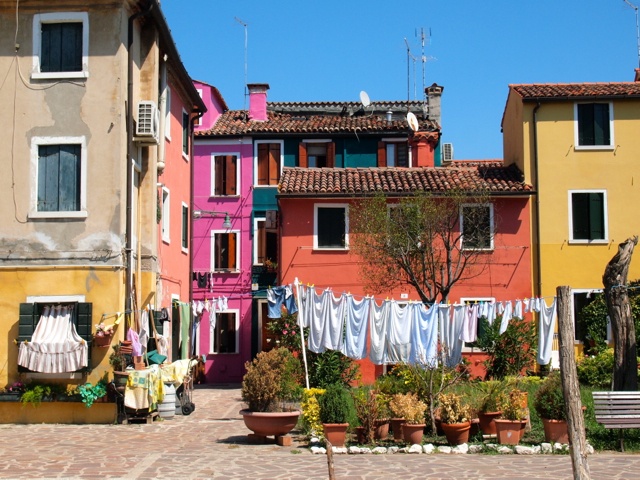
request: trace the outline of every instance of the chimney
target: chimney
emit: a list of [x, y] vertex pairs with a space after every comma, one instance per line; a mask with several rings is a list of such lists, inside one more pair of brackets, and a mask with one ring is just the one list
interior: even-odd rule
[[425, 92], [427, 96], [428, 104], [428, 119], [436, 123], [438, 127], [441, 127], [441, 98], [444, 87], [438, 86], [435, 82], [431, 86], [426, 88]]
[[640, 80], [640, 68], [636, 68], [635, 71], [634, 83], [635, 82], [639, 82]]
[[267, 110], [267, 90], [270, 88], [268, 84], [262, 84], [248, 84], [247, 87], [249, 91], [249, 116], [250, 120], [259, 121], [268, 121]]

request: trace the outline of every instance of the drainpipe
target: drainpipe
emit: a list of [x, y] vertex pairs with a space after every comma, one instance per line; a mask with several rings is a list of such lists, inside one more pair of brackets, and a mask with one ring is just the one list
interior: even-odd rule
[[126, 222], [125, 231], [126, 243], [125, 248], [126, 256], [125, 263], [126, 267], [125, 290], [125, 327], [131, 326], [131, 314], [132, 307], [131, 303], [132, 285], [132, 266], [133, 262], [132, 239], [133, 230], [132, 221], [132, 195], [133, 177], [131, 161], [133, 136], [133, 56], [132, 52], [133, 36], [133, 27], [135, 20], [150, 13], [156, 2], [152, 0], [146, 10], [138, 12], [129, 17], [128, 21], [127, 56], [127, 113], [127, 135], [126, 158]]
[[535, 216], [536, 236], [537, 251], [536, 260], [536, 264], [538, 276], [537, 281], [537, 292], [535, 292], [536, 296], [542, 296], [542, 279], [541, 264], [540, 225], [540, 213], [539, 180], [537, 134], [537, 113], [541, 105], [539, 100], [533, 110], [533, 155], [535, 180], [536, 202]]
[[194, 193], [194, 181], [195, 167], [194, 163], [195, 153], [194, 134], [195, 126], [195, 122], [203, 116], [205, 112], [196, 110], [197, 115], [191, 119], [190, 126], [190, 147], [191, 147], [189, 155], [190, 159], [190, 191], [189, 232], [189, 238], [190, 242], [189, 251], [189, 304], [192, 304], [193, 300], [193, 279], [191, 278], [193, 270], [194, 238], [194, 228], [195, 220], [193, 215], [195, 198]]

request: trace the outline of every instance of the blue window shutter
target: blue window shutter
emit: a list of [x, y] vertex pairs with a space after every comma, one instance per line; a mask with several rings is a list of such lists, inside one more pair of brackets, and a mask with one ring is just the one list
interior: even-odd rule
[[81, 166], [80, 157], [81, 147], [77, 145], [40, 145], [39, 149], [38, 172], [38, 192], [37, 207], [38, 211], [80, 211], [80, 182]]
[[83, 27], [82, 23], [75, 22], [73, 23], [52, 23], [42, 24], [41, 29], [41, 47], [40, 70], [43, 72], [59, 72], [82, 71], [82, 39]]
[[19, 315], [18, 338], [19, 342], [25, 341], [30, 341], [36, 326], [39, 319], [37, 312], [37, 305], [33, 303], [21, 303], [19, 307]]

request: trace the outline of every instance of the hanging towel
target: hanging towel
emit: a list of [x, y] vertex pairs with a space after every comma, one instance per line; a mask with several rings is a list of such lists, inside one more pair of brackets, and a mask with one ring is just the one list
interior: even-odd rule
[[347, 295], [345, 301], [346, 327], [345, 341], [341, 352], [348, 357], [354, 359], [359, 360], [366, 357], [367, 336], [368, 328], [369, 310], [372, 300], [368, 297], [356, 301], [352, 295]]
[[509, 302], [505, 302], [499, 332], [499, 334], [503, 334], [506, 330], [513, 316], [513, 306], [511, 301], [507, 301]]
[[446, 366], [452, 367], [460, 363], [462, 356], [462, 346], [463, 348], [462, 332], [465, 321], [466, 309], [465, 305], [456, 305], [452, 307], [445, 305], [441, 305], [439, 309], [440, 337], [444, 350], [443, 358]]
[[322, 339], [322, 346], [324, 350], [336, 350], [341, 351], [343, 346], [343, 338], [345, 319], [345, 304], [346, 294], [336, 298], [330, 290], [326, 290], [323, 294], [326, 298], [323, 302], [323, 315], [326, 317], [324, 321], [324, 329]]
[[478, 307], [477, 303], [472, 305], [465, 305], [466, 309], [465, 310], [464, 323], [461, 337], [464, 342], [469, 343], [476, 341], [477, 337], [477, 315]]
[[411, 350], [409, 359], [410, 363], [415, 364], [432, 367], [436, 367], [438, 362], [437, 355], [438, 323], [439, 304], [433, 304], [428, 308], [424, 305], [420, 303], [411, 303], [409, 306], [412, 319], [411, 324]]
[[181, 359], [189, 359], [189, 334], [191, 323], [191, 311], [189, 303], [183, 302], [179, 302], [180, 324], [180, 332], [181, 354]]
[[149, 312], [147, 309], [143, 309], [141, 316], [140, 325], [139, 340], [141, 347], [141, 354], [139, 355], [144, 355], [147, 350], [147, 346], [149, 341], [150, 336], [149, 317]]
[[411, 342], [411, 331], [412, 317], [411, 313], [412, 309], [408, 304], [400, 304], [394, 300], [390, 300], [388, 332], [387, 339], [387, 363], [398, 363], [402, 362], [406, 363], [410, 362]]
[[370, 309], [370, 349], [369, 358], [374, 365], [381, 365], [385, 363], [387, 359], [386, 344], [386, 340], [388, 327], [390, 302], [384, 301], [379, 307], [372, 298]]
[[325, 351], [323, 344], [323, 339], [325, 324], [327, 317], [324, 313], [325, 309], [329, 307], [323, 303], [330, 300], [323, 295], [318, 295], [315, 288], [312, 287], [308, 289], [308, 296], [307, 300], [308, 304], [307, 308], [309, 329], [308, 348], [311, 351], [315, 353], [321, 353]]
[[551, 305], [547, 306], [544, 299], [539, 299], [540, 316], [539, 327], [539, 339], [538, 356], [537, 360], [540, 365], [548, 365], [551, 359], [552, 347], [556, 321], [556, 298], [554, 297]]

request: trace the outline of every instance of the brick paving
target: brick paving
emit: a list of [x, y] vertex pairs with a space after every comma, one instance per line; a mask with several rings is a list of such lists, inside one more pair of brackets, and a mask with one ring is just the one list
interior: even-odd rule
[[[130, 479], [328, 479], [326, 455], [312, 455], [305, 445], [295, 442], [291, 447], [280, 447], [274, 444], [252, 445], [247, 444], [247, 431], [238, 412], [242, 407], [237, 386], [219, 387], [196, 387], [192, 396], [197, 409], [190, 415], [147, 424], [115, 425], [0, 425], [0, 478], [57, 478], [80, 479], [101, 478]], [[440, 479], [569, 479], [573, 477], [570, 457], [566, 455], [497, 455], [477, 454], [457, 455], [435, 454], [429, 455], [388, 454], [384, 455], [334, 455], [336, 479], [386, 479], [399, 477], [407, 479], [435, 478]], [[634, 479], [640, 477], [640, 455], [612, 453], [596, 453], [588, 458], [592, 479]]]

